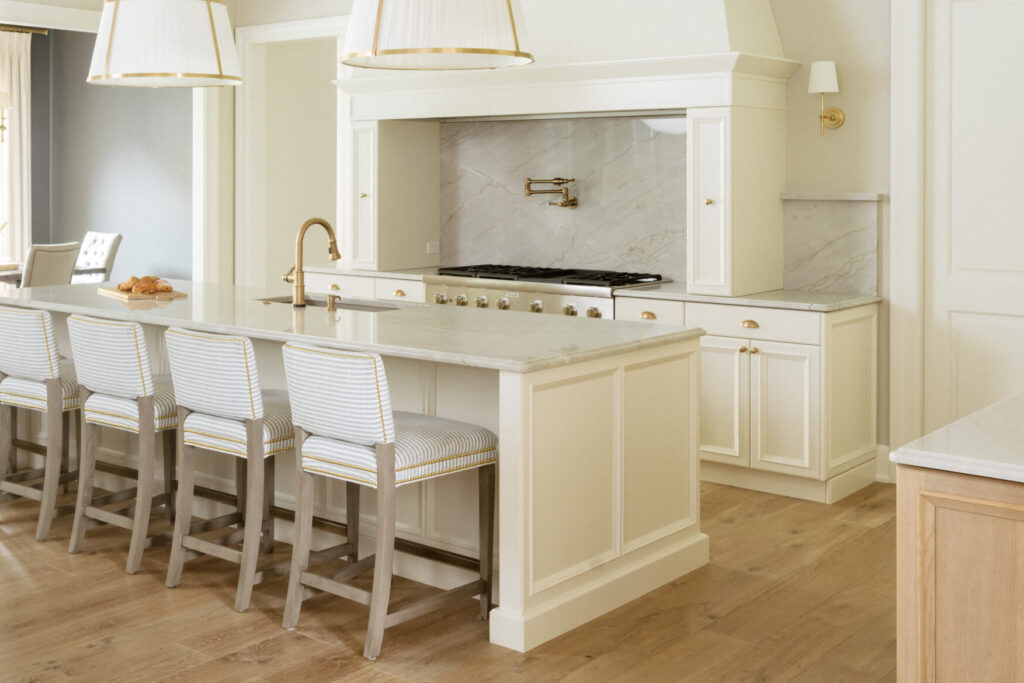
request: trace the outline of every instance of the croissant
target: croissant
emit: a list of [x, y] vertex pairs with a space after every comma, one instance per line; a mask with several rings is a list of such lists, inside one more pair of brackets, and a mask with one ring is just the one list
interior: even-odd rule
[[173, 287], [167, 280], [161, 279], [156, 281], [155, 285], [158, 292], [165, 293], [173, 291]]
[[119, 283], [117, 287], [119, 291], [128, 292], [132, 291], [135, 286], [140, 282], [139, 278], [132, 276], [129, 280]]
[[153, 282], [145, 282], [141, 281], [133, 287], [131, 291], [135, 294], [152, 294], [157, 293], [157, 285]]

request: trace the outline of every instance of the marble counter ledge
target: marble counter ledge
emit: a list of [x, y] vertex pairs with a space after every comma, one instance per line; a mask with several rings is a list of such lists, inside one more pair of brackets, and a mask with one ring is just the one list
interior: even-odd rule
[[890, 460], [897, 464], [991, 478], [1024, 484], [1024, 393], [1020, 393], [958, 420], [890, 453]]
[[341, 269], [329, 265], [325, 266], [308, 266], [304, 268], [304, 272], [321, 274], [396, 279], [416, 281], [422, 281], [426, 275], [437, 275], [437, 267], [433, 267], [390, 271], [381, 271], [350, 269]]
[[[703, 330], [674, 326], [653, 326], [645, 324], [481, 309], [458, 309], [440, 306], [385, 304], [388, 310], [374, 311], [343, 309], [331, 313], [322, 308], [294, 309], [286, 303], [263, 304], [257, 299], [287, 294], [288, 287], [264, 290], [173, 281], [176, 290], [189, 294], [185, 299], [127, 304], [98, 294], [96, 284], [20, 289], [0, 284], [0, 303], [68, 314], [81, 314], [166, 327], [182, 326], [206, 332], [235, 334], [279, 342], [297, 341], [384, 355], [521, 373], [586, 361], [691, 340], [703, 334]], [[362, 302], [372, 306], [381, 302]]]
[[871, 295], [819, 293], [797, 290], [779, 290], [737, 297], [702, 295], [686, 293], [686, 282], [669, 282], [664, 284], [648, 285], [643, 287], [618, 289], [613, 293], [617, 297], [625, 297], [670, 300], [688, 302], [748, 306], [819, 312], [832, 312], [880, 302], [882, 297]]

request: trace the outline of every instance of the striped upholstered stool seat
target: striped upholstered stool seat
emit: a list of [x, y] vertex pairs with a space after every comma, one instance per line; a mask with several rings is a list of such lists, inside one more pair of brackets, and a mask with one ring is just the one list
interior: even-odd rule
[[[455, 601], [480, 595], [480, 618], [488, 619], [491, 604], [495, 470], [498, 441], [495, 434], [481, 426], [426, 415], [393, 411], [383, 361], [379, 355], [289, 343], [282, 349], [295, 430], [297, 489], [292, 562], [283, 624], [287, 629], [296, 627], [304, 598], [321, 590], [371, 605], [363, 656], [375, 660], [380, 651], [384, 630]], [[389, 606], [395, 541], [396, 487], [471, 469], [478, 470], [480, 541], [479, 579], [394, 610]], [[346, 544], [311, 553], [313, 495], [313, 473], [346, 482]], [[376, 554], [361, 558], [359, 552], [360, 486], [376, 489]], [[346, 556], [351, 564], [331, 578], [310, 572], [310, 565]], [[373, 569], [372, 590], [368, 592], [345, 582]]]
[[[36, 540], [46, 540], [54, 517], [65, 510], [57, 508], [56, 501], [61, 482], [65, 484], [78, 474], [68, 472], [70, 456], [69, 439], [72, 413], [77, 420], [81, 400], [74, 365], [59, 355], [52, 317], [49, 312], [0, 306], [0, 501], [11, 495], [40, 501], [40, 510], [36, 533]], [[21, 409], [37, 411], [45, 415], [47, 442], [45, 450], [45, 467], [17, 472], [17, 452], [15, 448], [17, 417], [15, 411]]]
[[[45, 412], [47, 408], [47, 389], [46, 382], [10, 376], [0, 381], [0, 400], [3, 404]], [[73, 362], [69, 359], [59, 359], [59, 375], [61, 392], [62, 410], [69, 411], [78, 409], [81, 404], [77, 379]]]
[[[192, 413], [185, 419], [184, 430], [184, 441], [186, 445], [243, 457], [247, 456], [246, 446], [247, 442], [246, 426], [243, 421], [202, 413]], [[286, 391], [263, 390], [263, 430], [264, 458], [293, 449], [294, 438], [291, 415]]]
[[[395, 485], [400, 486], [429, 478], [482, 466], [497, 461], [497, 437], [493, 432], [473, 424], [408, 412], [394, 411]], [[377, 487], [377, 461], [374, 447], [318, 436], [309, 436], [302, 445], [302, 461], [304, 470], [370, 486]]]
[[[112, 427], [135, 433], [139, 433], [139, 404], [137, 400], [107, 394], [93, 393], [86, 401], [83, 407], [85, 419], [90, 423]], [[155, 431], [171, 430], [177, 428], [177, 413], [170, 375], [153, 376], [153, 392], [154, 426]]]

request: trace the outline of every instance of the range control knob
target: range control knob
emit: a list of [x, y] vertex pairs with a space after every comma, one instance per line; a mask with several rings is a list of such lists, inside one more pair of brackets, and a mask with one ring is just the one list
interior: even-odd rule
[[466, 306], [468, 303], [468, 298], [465, 294], [460, 294], [455, 297], [455, 302], [456, 306]]
[[587, 317], [592, 318], [602, 318], [603, 314], [599, 308], [595, 306], [592, 306], [587, 309]]
[[447, 304], [449, 300], [446, 293], [437, 293], [434, 298], [435, 303], [440, 304]]
[[489, 304], [486, 296], [477, 296], [475, 302], [476, 307], [481, 308], [487, 308]]
[[510, 300], [506, 297], [502, 297], [497, 300], [497, 306], [499, 310], [510, 310]]
[[578, 312], [577, 308], [571, 304], [563, 306], [562, 311], [564, 315], [569, 316], [577, 316]]
[[541, 300], [536, 300], [530, 303], [530, 311], [536, 313], [543, 313], [543, 304]]

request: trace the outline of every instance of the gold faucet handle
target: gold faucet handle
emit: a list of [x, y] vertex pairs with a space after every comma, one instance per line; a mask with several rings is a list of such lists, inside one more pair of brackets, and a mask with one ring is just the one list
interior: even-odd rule
[[336, 312], [337, 308], [337, 302], [341, 297], [338, 295], [329, 294], [327, 297], [327, 312]]
[[291, 284], [295, 283], [295, 266], [293, 265], [288, 272], [282, 275], [282, 281]]

